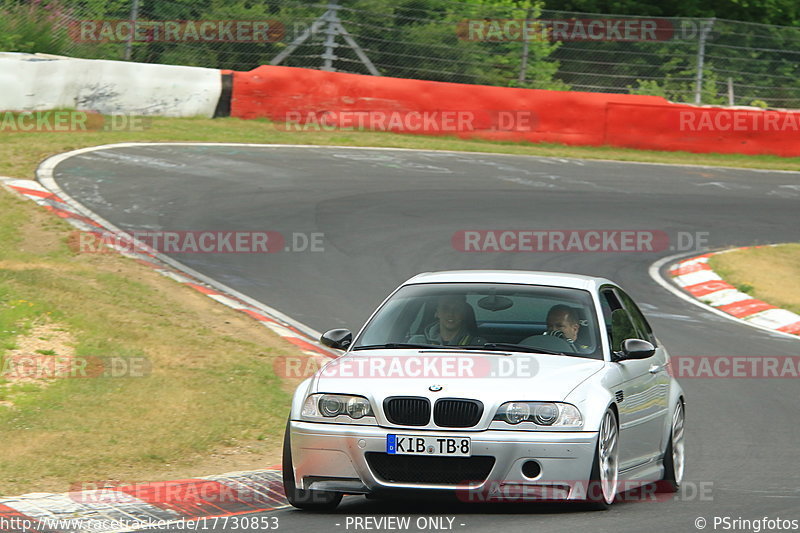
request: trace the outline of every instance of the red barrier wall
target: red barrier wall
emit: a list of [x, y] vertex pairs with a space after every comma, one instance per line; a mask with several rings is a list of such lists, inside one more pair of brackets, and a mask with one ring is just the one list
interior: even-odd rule
[[673, 104], [660, 97], [565, 91], [551, 91], [470, 85], [337, 73], [289, 67], [263, 66], [249, 72], [234, 72], [231, 115], [240, 118], [267, 117], [289, 131], [313, 131], [360, 126], [370, 129], [497, 140], [559, 143], [573, 145], [607, 145], [643, 149], [800, 156], [800, 130], [785, 129], [790, 122], [800, 129], [800, 114], [706, 108]]
[[711, 153], [770, 154], [788, 157], [800, 155], [800, 113], [743, 109], [702, 107], [677, 104], [650, 105], [611, 103], [608, 107], [607, 117], [606, 144], [639, 149], [662, 150], [676, 150]]

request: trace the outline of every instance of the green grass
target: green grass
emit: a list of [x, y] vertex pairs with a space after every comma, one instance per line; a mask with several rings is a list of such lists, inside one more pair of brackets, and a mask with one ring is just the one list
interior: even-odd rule
[[[0, 406], [0, 438], [4, 451], [0, 456], [0, 495], [40, 490], [68, 491], [71, 483], [97, 479], [152, 480], [216, 473], [202, 470], [204, 459], [211, 453], [244, 447], [264, 457], [263, 468], [273, 464], [290, 399], [289, 388], [272, 372], [271, 357], [296, 353], [292, 347], [249, 319], [126, 258], [104, 254], [76, 254], [66, 244], [72, 228], [32, 203], [0, 189], [0, 353], [14, 349], [35, 324], [54, 323], [74, 336], [76, 358], [137, 357], [151, 367], [149, 376], [113, 378], [93, 377], [55, 380], [47, 386], [0, 381], [0, 401], [13, 401], [13, 407]], [[44, 347], [34, 351], [47, 357], [59, 351]]]
[[800, 275], [800, 244], [783, 244], [776, 246], [768, 246], [749, 248], [712, 256], [709, 261], [711, 268], [724, 279], [733, 285], [739, 290], [768, 303], [800, 314]]

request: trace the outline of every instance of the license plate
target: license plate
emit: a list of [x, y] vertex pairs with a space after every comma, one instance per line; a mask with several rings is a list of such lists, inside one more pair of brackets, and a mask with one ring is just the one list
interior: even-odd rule
[[446, 437], [387, 434], [386, 448], [388, 454], [417, 455], [467, 457], [471, 456], [471, 439], [467, 437]]

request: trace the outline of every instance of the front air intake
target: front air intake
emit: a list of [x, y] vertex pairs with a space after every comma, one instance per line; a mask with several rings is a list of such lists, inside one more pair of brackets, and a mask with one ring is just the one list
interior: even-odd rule
[[475, 426], [480, 420], [483, 413], [483, 405], [480, 401], [465, 399], [440, 399], [436, 401], [434, 408], [434, 421], [437, 426], [442, 427], [463, 428]]
[[405, 426], [425, 426], [430, 422], [431, 410], [430, 402], [427, 398], [421, 397], [393, 397], [387, 398], [384, 402], [384, 412], [389, 422], [393, 424]]

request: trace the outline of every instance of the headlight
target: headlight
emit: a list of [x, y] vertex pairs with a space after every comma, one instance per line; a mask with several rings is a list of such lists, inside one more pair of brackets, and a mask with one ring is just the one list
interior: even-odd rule
[[514, 425], [524, 422], [532, 422], [539, 426], [547, 426], [563, 428], [576, 428], [581, 427], [583, 423], [581, 414], [575, 406], [566, 403], [546, 402], [506, 402], [499, 407], [493, 419]]
[[554, 404], [536, 404], [533, 416], [533, 421], [538, 425], [552, 425], [557, 420], [559, 413], [558, 407]]
[[352, 395], [330, 394], [313, 394], [307, 397], [300, 415], [307, 419], [334, 418], [343, 414], [352, 419], [356, 420], [366, 417], [375, 417], [370, 402], [364, 397]]
[[530, 404], [518, 402], [510, 403], [504, 405], [506, 408], [503, 414], [503, 420], [511, 424], [517, 424], [528, 419], [531, 413]]
[[372, 411], [370, 403], [367, 399], [359, 397], [351, 397], [348, 401], [346, 407], [346, 411], [349, 416], [354, 419], [359, 419], [365, 416], [372, 416]]

